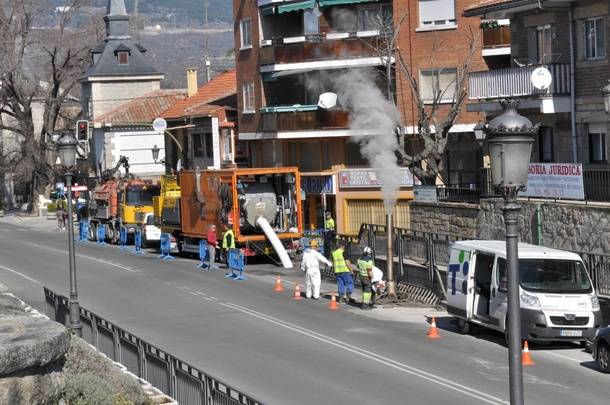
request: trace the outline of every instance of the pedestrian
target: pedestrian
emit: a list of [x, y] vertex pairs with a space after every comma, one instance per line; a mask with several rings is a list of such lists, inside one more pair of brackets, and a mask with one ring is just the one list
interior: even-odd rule
[[330, 211], [326, 211], [325, 216], [325, 221], [324, 226], [325, 224], [324, 235], [324, 252], [326, 257], [329, 258], [331, 257], [331, 253], [334, 249], [334, 243], [336, 235], [336, 228], [334, 219], [333, 219]]
[[332, 258], [338, 289], [339, 300], [343, 299], [346, 303], [350, 301], [354, 286], [349, 261], [344, 258], [344, 247], [345, 243], [342, 239], [337, 242], [337, 248], [332, 253]]
[[57, 224], [58, 230], [64, 230], [65, 228], [65, 222], [66, 216], [64, 203], [62, 198], [59, 198], [56, 203], [56, 212]]
[[235, 249], [235, 236], [232, 227], [225, 223], [224, 226], [224, 230], [222, 242], [221, 260], [228, 268], [228, 254], [230, 249]]
[[207, 267], [210, 269], [215, 269], [216, 267], [215, 263], [216, 251], [217, 246], [218, 242], [216, 231], [216, 225], [210, 223], [206, 237], [208, 253], [209, 266]]
[[372, 290], [372, 280], [374, 263], [372, 257], [371, 258], [372, 251], [370, 247], [367, 246], [363, 248], [363, 253], [357, 262], [357, 267], [362, 288], [362, 310], [372, 309], [373, 305], [371, 302]]
[[328, 266], [332, 266], [332, 263], [317, 251], [318, 247], [318, 242], [314, 238], [311, 242], [305, 241], [304, 246], [305, 250], [302, 257], [301, 266], [301, 270], [305, 272], [306, 286], [306, 297], [308, 298], [319, 299], [320, 294], [321, 278], [319, 264], [324, 263]]

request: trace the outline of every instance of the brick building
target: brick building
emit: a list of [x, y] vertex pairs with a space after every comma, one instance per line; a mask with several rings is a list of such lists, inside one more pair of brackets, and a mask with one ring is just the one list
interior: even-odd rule
[[[233, 0], [236, 51], [239, 139], [249, 142], [251, 165], [255, 167], [282, 166], [299, 166], [303, 175], [305, 223], [307, 227], [322, 227], [323, 210], [331, 210], [336, 217], [338, 232], [356, 233], [362, 223], [384, 223], [385, 213], [377, 176], [363, 157], [358, 143], [351, 141], [355, 137], [374, 136], [373, 132], [352, 128], [353, 111], [347, 111], [339, 93], [338, 108], [325, 108], [319, 97], [326, 92], [337, 92], [337, 84], [348, 71], [360, 74], [384, 92], [387, 88], [383, 76], [385, 69], [384, 61], [376, 50], [381, 33], [378, 21], [392, 25], [392, 2], [385, 0]], [[408, 223], [408, 202], [412, 197], [410, 173], [405, 169], [396, 212], [397, 223], [404, 226]]]
[[[608, 83], [610, 76], [608, 32], [608, 2], [595, 0], [562, 1], [550, 0], [532, 1], [489, 1], [474, 5], [466, 10], [466, 14], [487, 19], [509, 19], [511, 35], [511, 60], [502, 69], [470, 74], [470, 104], [468, 109], [472, 111], [484, 111], [489, 120], [501, 110], [498, 101], [501, 97], [515, 97], [520, 99], [520, 113], [541, 125], [532, 156], [533, 162], [574, 162], [583, 164], [586, 198], [610, 199], [610, 192], [598, 193], [602, 189], [607, 189], [610, 182], [608, 167], [608, 107], [604, 103], [603, 89]], [[531, 79], [533, 71], [539, 67], [547, 68], [551, 79], [549, 88], [537, 89]]]
[[[443, 119], [451, 107], [455, 94], [457, 76], [462, 73], [472, 41], [476, 49], [471, 58], [468, 71], [487, 70], [488, 65], [492, 66], [506, 56], [506, 50], [498, 49], [491, 53], [481, 52], [486, 33], [481, 29], [479, 17], [463, 17], [463, 10], [472, 4], [472, 0], [394, 0], [394, 22], [398, 33], [397, 44], [403, 59], [420, 87], [419, 95], [429, 108], [437, 92], [444, 92], [437, 115]], [[437, 181], [449, 186], [470, 187], [479, 187], [479, 171], [483, 164], [481, 147], [474, 134], [474, 127], [484, 119], [483, 115], [476, 112], [467, 112], [465, 103], [450, 133], [445, 166], [445, 171]], [[416, 99], [404, 72], [397, 67], [397, 103], [403, 117], [405, 134], [417, 133], [418, 111]]]

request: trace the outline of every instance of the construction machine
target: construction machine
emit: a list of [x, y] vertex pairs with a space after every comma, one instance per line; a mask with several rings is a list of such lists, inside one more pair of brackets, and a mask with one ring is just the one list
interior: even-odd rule
[[[98, 184], [91, 192], [90, 196], [89, 217], [89, 239], [96, 242], [99, 227], [105, 227], [105, 240], [115, 244], [119, 242], [121, 227], [125, 227], [128, 236], [133, 236], [143, 223], [147, 213], [153, 213], [153, 197], [159, 195], [159, 186], [154, 184], [150, 181], [145, 181], [136, 177], [129, 173], [129, 163], [127, 157], [121, 156], [118, 163], [114, 168], [104, 171]], [[115, 177], [121, 166], [125, 168], [125, 174], [119, 177]]]

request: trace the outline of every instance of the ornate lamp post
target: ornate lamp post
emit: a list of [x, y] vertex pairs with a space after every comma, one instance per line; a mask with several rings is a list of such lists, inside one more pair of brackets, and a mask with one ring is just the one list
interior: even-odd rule
[[159, 156], [160, 148], [155, 144], [151, 150], [154, 162], [157, 163]]
[[72, 133], [65, 133], [57, 142], [57, 149], [58, 155], [61, 165], [65, 167], [66, 171], [65, 175], [67, 188], [68, 200], [67, 208], [68, 224], [69, 273], [70, 286], [69, 311], [69, 325], [68, 329], [80, 337], [82, 336], [82, 326], [80, 320], [80, 314], [77, 289], [74, 238], [74, 233], [72, 207], [72, 170], [75, 168], [78, 142]]
[[504, 113], [490, 121], [486, 128], [490, 157], [491, 172], [493, 185], [502, 189], [505, 201], [503, 211], [506, 229], [506, 250], [508, 281], [508, 327], [510, 403], [514, 405], [524, 405], [524, 400], [521, 355], [521, 332], [518, 251], [518, 218], [521, 207], [518, 203], [516, 197], [518, 192], [526, 188], [528, 176], [528, 171], [532, 147], [534, 140], [533, 135], [538, 132], [539, 124], [533, 125], [531, 121], [517, 112], [518, 100], [502, 101]]

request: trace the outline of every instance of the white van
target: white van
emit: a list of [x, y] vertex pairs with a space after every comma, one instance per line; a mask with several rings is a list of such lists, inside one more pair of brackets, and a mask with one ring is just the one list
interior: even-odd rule
[[[602, 321], [598, 299], [582, 259], [575, 253], [527, 244], [519, 244], [520, 294], [522, 333], [522, 339], [534, 341], [583, 341], [594, 336]], [[507, 298], [506, 247], [505, 241], [457, 241], [451, 246], [447, 278], [447, 312], [457, 318], [459, 332], [468, 333], [470, 324], [477, 324], [506, 333]]]

